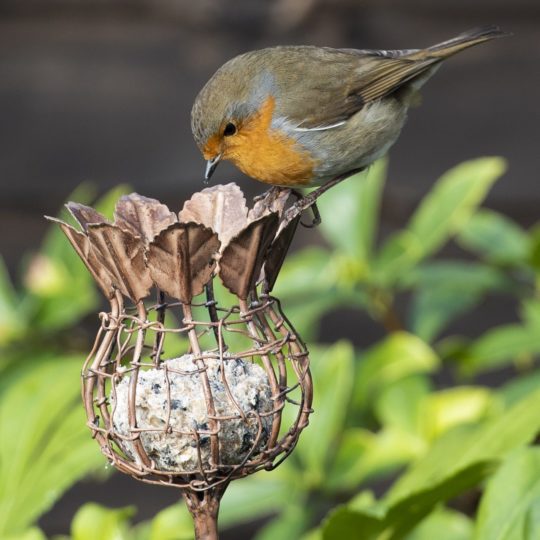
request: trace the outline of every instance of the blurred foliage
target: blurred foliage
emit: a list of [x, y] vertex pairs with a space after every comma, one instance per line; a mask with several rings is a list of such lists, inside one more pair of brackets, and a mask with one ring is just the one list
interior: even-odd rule
[[[44, 537], [38, 529], [29, 527], [58, 500], [65, 491], [87, 474], [105, 469], [105, 463], [89, 434], [83, 409], [80, 402], [80, 373], [85, 356], [81, 346], [88, 346], [75, 327], [82, 318], [98, 309], [99, 297], [90, 276], [57, 227], [50, 227], [39, 252], [26, 260], [21, 273], [22, 278], [18, 288], [13, 285], [4, 266], [0, 260], [0, 539], [38, 540]], [[98, 210], [111, 215], [116, 200], [126, 189], [117, 188], [97, 202]], [[73, 199], [90, 202], [92, 191], [84, 186], [71, 195]]]
[[[540, 537], [540, 454], [533, 441], [540, 430], [540, 373], [536, 360], [540, 352], [540, 224], [526, 231], [504, 216], [480, 206], [492, 186], [505, 170], [503, 159], [483, 158], [461, 164], [441, 176], [417, 208], [405, 228], [382, 240], [378, 231], [386, 168], [384, 162], [330, 190], [320, 201], [325, 247], [310, 247], [288, 256], [274, 292], [282, 301], [287, 314], [310, 344], [315, 393], [315, 412], [294, 453], [276, 471], [259, 473], [230, 485], [222, 503], [220, 528], [265, 518], [256, 540], [327, 540], [355, 538], [366, 540], [436, 540], [533, 539]], [[82, 408], [75, 406], [78, 396], [77, 372], [82, 361], [80, 343], [73, 339], [75, 323], [97, 307], [97, 296], [88, 274], [57, 230], [50, 230], [39, 253], [28, 260], [20, 286], [16, 289], [0, 264], [0, 342], [2, 346], [0, 396], [0, 537], [34, 540], [44, 538], [34, 522], [67, 488], [84, 474], [104, 466], [98, 448], [85, 431]], [[89, 502], [74, 515], [68, 539], [182, 540], [192, 538], [191, 520], [182, 503], [163, 510], [153, 520], [133, 525], [136, 508], [109, 509]], [[359, 351], [345, 339], [331, 345], [315, 344], [323, 317], [341, 308], [372, 318], [384, 331], [384, 338]], [[474, 336], [457, 334], [458, 322], [480, 316], [485, 299], [502, 300], [515, 306], [506, 323]], [[486, 386], [486, 373], [501, 372], [506, 382], [500, 387]], [[101, 208], [108, 214], [117, 191], [103, 198]], [[456, 258], [439, 253], [451, 241]], [[71, 197], [85, 201], [90, 195], [83, 188]]]

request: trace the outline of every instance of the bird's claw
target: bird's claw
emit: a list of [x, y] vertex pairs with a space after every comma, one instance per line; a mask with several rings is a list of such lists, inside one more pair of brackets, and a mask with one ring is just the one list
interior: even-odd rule
[[309, 208], [311, 208], [313, 215], [313, 219], [311, 223], [307, 223], [301, 222], [302, 225], [307, 228], [311, 228], [315, 227], [320, 224], [321, 220], [320, 214], [317, 206], [315, 201], [307, 196], [299, 199], [285, 212], [284, 217], [284, 221], [288, 223], [296, 218]]
[[272, 201], [274, 201], [284, 188], [273, 186], [262, 194], [258, 195], [253, 198], [254, 203], [256, 203], [264, 201], [268, 207], [271, 205]]

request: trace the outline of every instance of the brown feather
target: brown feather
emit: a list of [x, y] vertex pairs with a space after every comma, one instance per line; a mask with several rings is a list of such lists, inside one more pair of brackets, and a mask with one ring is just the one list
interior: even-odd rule
[[[496, 27], [486, 27], [468, 31], [454, 38], [425, 49], [417, 50], [378, 51], [360, 50], [346, 50], [332, 51], [336, 54], [348, 55], [348, 68], [346, 72], [343, 58], [339, 58], [342, 71], [341, 78], [337, 78], [333, 86], [327, 85], [326, 95], [322, 95], [318, 87], [318, 108], [302, 118], [294, 118], [294, 113], [288, 117], [300, 121], [302, 127], [311, 128], [327, 125], [331, 125], [349, 118], [370, 102], [389, 96], [413, 80], [427, 74], [429, 79], [429, 70], [447, 58], [465, 49], [488, 40], [508, 35]], [[298, 107], [297, 111], [306, 110], [306, 105]], [[309, 92], [304, 83], [304, 92]], [[338, 63], [336, 57], [331, 61]], [[329, 54], [332, 49], [325, 49]]]

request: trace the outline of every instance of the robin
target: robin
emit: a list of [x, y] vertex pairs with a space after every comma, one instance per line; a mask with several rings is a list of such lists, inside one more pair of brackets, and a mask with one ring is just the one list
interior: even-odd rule
[[398, 137], [406, 119], [408, 107], [418, 101], [418, 91], [435, 72], [443, 60], [471, 46], [505, 35], [498, 27], [490, 26], [468, 31], [452, 39], [424, 49], [392, 50], [367, 50], [323, 48], [311, 46], [280, 46], [253, 51], [237, 56], [223, 65], [206, 84], [196, 98], [192, 111], [192, 133], [207, 163], [205, 178], [207, 182], [221, 160], [230, 160], [247, 175], [262, 182], [276, 186], [292, 188], [324, 185], [323, 189], [364, 168], [385, 154]]

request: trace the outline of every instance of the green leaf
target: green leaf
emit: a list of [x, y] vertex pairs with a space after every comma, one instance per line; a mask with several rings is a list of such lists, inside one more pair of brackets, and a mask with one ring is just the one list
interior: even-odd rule
[[291, 489], [290, 481], [294, 476], [294, 471], [287, 469], [288, 463], [284, 463], [278, 470], [269, 472], [262, 471], [253, 476], [233, 482], [228, 487], [220, 507], [219, 521], [220, 527], [226, 528], [235, 524], [253, 520], [279, 511], [289, 504]]
[[320, 248], [307, 248], [287, 258], [283, 266], [274, 291], [275, 295], [280, 298], [286, 307], [288, 317], [293, 321], [298, 331], [306, 339], [316, 336], [318, 321], [325, 312], [339, 305], [340, 299], [335, 293], [336, 280], [335, 273], [332, 269], [332, 262], [328, 251]]
[[434, 440], [452, 428], [464, 424], [477, 422], [487, 417], [495, 411], [500, 408], [489, 389], [482, 387], [468, 387], [462, 386], [451, 388], [430, 394], [425, 396], [421, 404], [419, 417], [423, 436], [428, 440]]
[[323, 248], [307, 248], [288, 257], [284, 264], [274, 291], [275, 295], [281, 299], [286, 308], [287, 316], [294, 322], [295, 326], [304, 339], [312, 339], [316, 336], [320, 318], [329, 311], [339, 306], [347, 306], [362, 307], [368, 305], [368, 299], [365, 291], [358, 289], [357, 284], [366, 278], [366, 268], [358, 261], [348, 256], [336, 253], [332, 254]]
[[513, 449], [528, 443], [536, 434], [540, 428], [540, 418], [536, 411], [540, 404], [540, 391], [536, 391], [520, 401], [502, 415], [477, 426], [461, 426], [448, 432], [436, 441], [429, 451], [402, 476], [398, 480], [385, 499], [388, 504], [393, 505], [419, 491], [445, 482], [467, 467], [483, 463], [496, 463]]
[[465, 467], [443, 481], [437, 482], [414, 493], [391, 506], [386, 518], [383, 538], [394, 540], [400, 540], [430, 514], [438, 505], [468, 491], [473, 487], [479, 485], [493, 470], [494, 466], [492, 462], [480, 461]]
[[335, 286], [334, 273], [327, 270], [331, 265], [331, 258], [328, 251], [322, 248], [316, 247], [309, 247], [293, 254], [287, 258], [280, 272], [280, 279], [276, 284], [275, 293], [281, 298], [292, 298], [303, 297], [313, 292]]
[[329, 471], [325, 484], [325, 488], [330, 491], [341, 491], [353, 489], [366, 480], [386, 476], [414, 460], [425, 452], [425, 442], [417, 436], [397, 427], [389, 426], [376, 433], [360, 428], [349, 428], [344, 433], [338, 451]]
[[438, 439], [426, 454], [413, 464], [407, 472], [399, 478], [382, 501], [370, 504], [352, 502], [348, 505], [339, 507], [329, 514], [323, 525], [323, 536], [325, 540], [356, 537], [361, 534], [363, 540], [400, 540], [428, 515], [438, 505], [464, 492], [483, 481], [510, 452], [532, 441], [540, 427], [540, 418], [537, 412], [540, 402], [540, 391], [536, 391], [515, 405], [501, 416], [487, 421], [480, 425], [463, 425], [448, 432]]
[[333, 510], [329, 514], [322, 524], [322, 536], [323, 540], [334, 540], [360, 538], [363, 540], [374, 540], [381, 537], [379, 535], [384, 528], [384, 520], [380, 517], [365, 510], [355, 510], [351, 509], [346, 506], [341, 506]]
[[530, 253], [528, 258], [528, 262], [537, 273], [540, 268], [540, 223], [537, 223], [528, 230], [528, 234], [530, 241], [531, 246]]
[[307, 506], [293, 503], [288, 505], [287, 509], [276, 518], [263, 527], [255, 536], [255, 540], [297, 540], [304, 531], [309, 522], [310, 510]]
[[33, 528], [29, 529], [22, 533], [14, 535], [10, 535], [6, 537], [3, 537], [3, 540], [47, 540], [46, 536], [40, 529], [36, 527], [31, 527]]
[[462, 373], [469, 376], [480, 372], [492, 370], [508, 363], [531, 357], [540, 353], [540, 333], [537, 328], [515, 324], [510, 324], [497, 327], [488, 331], [479, 338], [468, 348], [460, 359], [460, 369]]
[[22, 532], [56, 501], [67, 488], [90, 471], [104, 466], [104, 461], [97, 445], [90, 436], [80, 399], [80, 370], [84, 358], [72, 357], [51, 358], [44, 355], [28, 360], [19, 359], [3, 372], [0, 384], [0, 536]]
[[149, 540], [192, 540], [194, 536], [193, 521], [183, 501], [179, 500], [177, 504], [171, 506], [159, 512], [151, 521]]
[[429, 446], [429, 441], [433, 440], [449, 430], [461, 424], [478, 422], [501, 407], [486, 388], [460, 387], [430, 394], [428, 384], [425, 378], [417, 376], [403, 379], [383, 390], [376, 400], [375, 409], [376, 414], [384, 428], [377, 433], [362, 429], [350, 429], [345, 432], [337, 455], [327, 480], [327, 487], [334, 489], [350, 489], [369, 478], [386, 474], [422, 456]]
[[480, 255], [488, 261], [500, 264], [523, 263], [527, 258], [531, 248], [530, 241], [525, 231], [514, 222], [505, 216], [491, 210], [480, 209], [469, 220], [466, 227], [461, 230], [457, 240], [461, 246]]
[[385, 160], [379, 160], [369, 170], [367, 174], [362, 173], [348, 179], [325, 194], [318, 202], [322, 217], [320, 231], [329, 242], [344, 253], [366, 265], [369, 262], [376, 234], [381, 195], [386, 175], [387, 164]]
[[540, 329], [540, 301], [535, 298], [527, 298], [522, 301], [521, 310], [521, 314], [524, 321], [525, 321], [526, 325]]
[[390, 284], [402, 276], [422, 259], [438, 250], [448, 240], [463, 229], [478, 206], [482, 202], [495, 180], [505, 172], [506, 164], [501, 158], [490, 157], [464, 162], [443, 175], [424, 199], [412, 217], [406, 229], [389, 239], [381, 250], [377, 259], [374, 275], [381, 284]]
[[435, 484], [412, 493], [409, 497], [390, 505], [379, 502], [365, 507], [352, 502], [348, 505], [339, 507], [330, 513], [323, 523], [323, 540], [337, 540], [343, 538], [356, 538], [361, 535], [362, 540], [401, 540], [431, 512], [440, 501], [444, 501], [464, 492], [484, 479], [494, 467], [490, 463], [480, 462], [460, 471], [444, 482]]
[[433, 350], [422, 340], [416, 336], [403, 332], [395, 332], [385, 339], [365, 352], [357, 369], [354, 397], [355, 406], [359, 409], [367, 407], [373, 395], [394, 382], [415, 373], [428, 373], [434, 371], [439, 366], [439, 359]]
[[129, 540], [130, 536], [129, 531], [129, 521], [136, 511], [134, 507], [126, 507], [118, 509], [109, 509], [94, 503], [87, 503], [78, 510], [73, 520], [71, 527], [72, 540]]
[[0, 255], [0, 346], [5, 345], [14, 339], [18, 338], [24, 332], [26, 325], [26, 319], [20, 315], [19, 304], [20, 300], [12, 284], [6, 267], [3, 259]]
[[521, 448], [509, 456], [493, 477], [488, 481], [480, 506], [473, 540], [532, 540], [540, 538], [540, 448]]
[[309, 485], [320, 485], [326, 481], [326, 469], [344, 425], [351, 396], [354, 378], [354, 350], [348, 342], [341, 341], [321, 352], [312, 351], [311, 358], [311, 366], [315, 389], [313, 407], [316, 413], [311, 416], [309, 428], [303, 433], [296, 450], [296, 454], [302, 461], [309, 476]]
[[431, 341], [455, 318], [478, 304], [488, 292], [495, 290], [503, 290], [508, 287], [507, 279], [496, 269], [482, 264], [454, 261], [436, 261], [424, 265], [413, 270], [409, 276], [407, 285], [414, 288], [414, 294], [411, 312], [411, 331], [427, 341]]
[[413, 375], [399, 380], [394, 383], [389, 385], [381, 390], [376, 397], [374, 409], [377, 418], [382, 425], [386, 427], [391, 427], [405, 431], [411, 434], [418, 435], [421, 433], [420, 421], [422, 416], [422, 405], [429, 393], [431, 386], [428, 378], [424, 375]]
[[407, 535], [406, 540], [472, 540], [473, 526], [471, 520], [459, 512], [442, 508], [432, 513], [417, 526], [411, 533]]
[[328, 475], [326, 487], [332, 490], [342, 490], [352, 489], [365, 480], [386, 475], [416, 459], [426, 451], [426, 444], [420, 433], [421, 406], [423, 399], [429, 393], [429, 384], [426, 376], [414, 375], [399, 380], [381, 389], [376, 395], [374, 409], [375, 414], [383, 427], [376, 433], [362, 428], [350, 428], [344, 432], [338, 451]]
[[506, 408], [507, 407], [511, 406], [528, 395], [540, 388], [540, 370], [535, 370], [537, 371], [527, 373], [519, 377], [513, 379], [496, 391], [497, 395], [502, 401]]
[[501, 176], [506, 170], [506, 165], [503, 159], [491, 157], [465, 162], [453, 168], [442, 176], [431, 191], [424, 199], [409, 223], [408, 230], [421, 242], [423, 253], [431, 253], [438, 249], [452, 235], [461, 230], [477, 207], [484, 198], [495, 180]]
[[314, 528], [316, 529], [312, 529], [305, 534], [301, 537], [301, 540], [323, 540], [322, 531], [320, 528]]
[[[132, 527], [129, 532], [130, 534], [130, 540], [150, 540], [151, 521], [143, 521]], [[58, 540], [71, 540], [70, 536], [65, 538], [59, 538]], [[51, 540], [57, 540], [56, 538], [52, 538]]]

